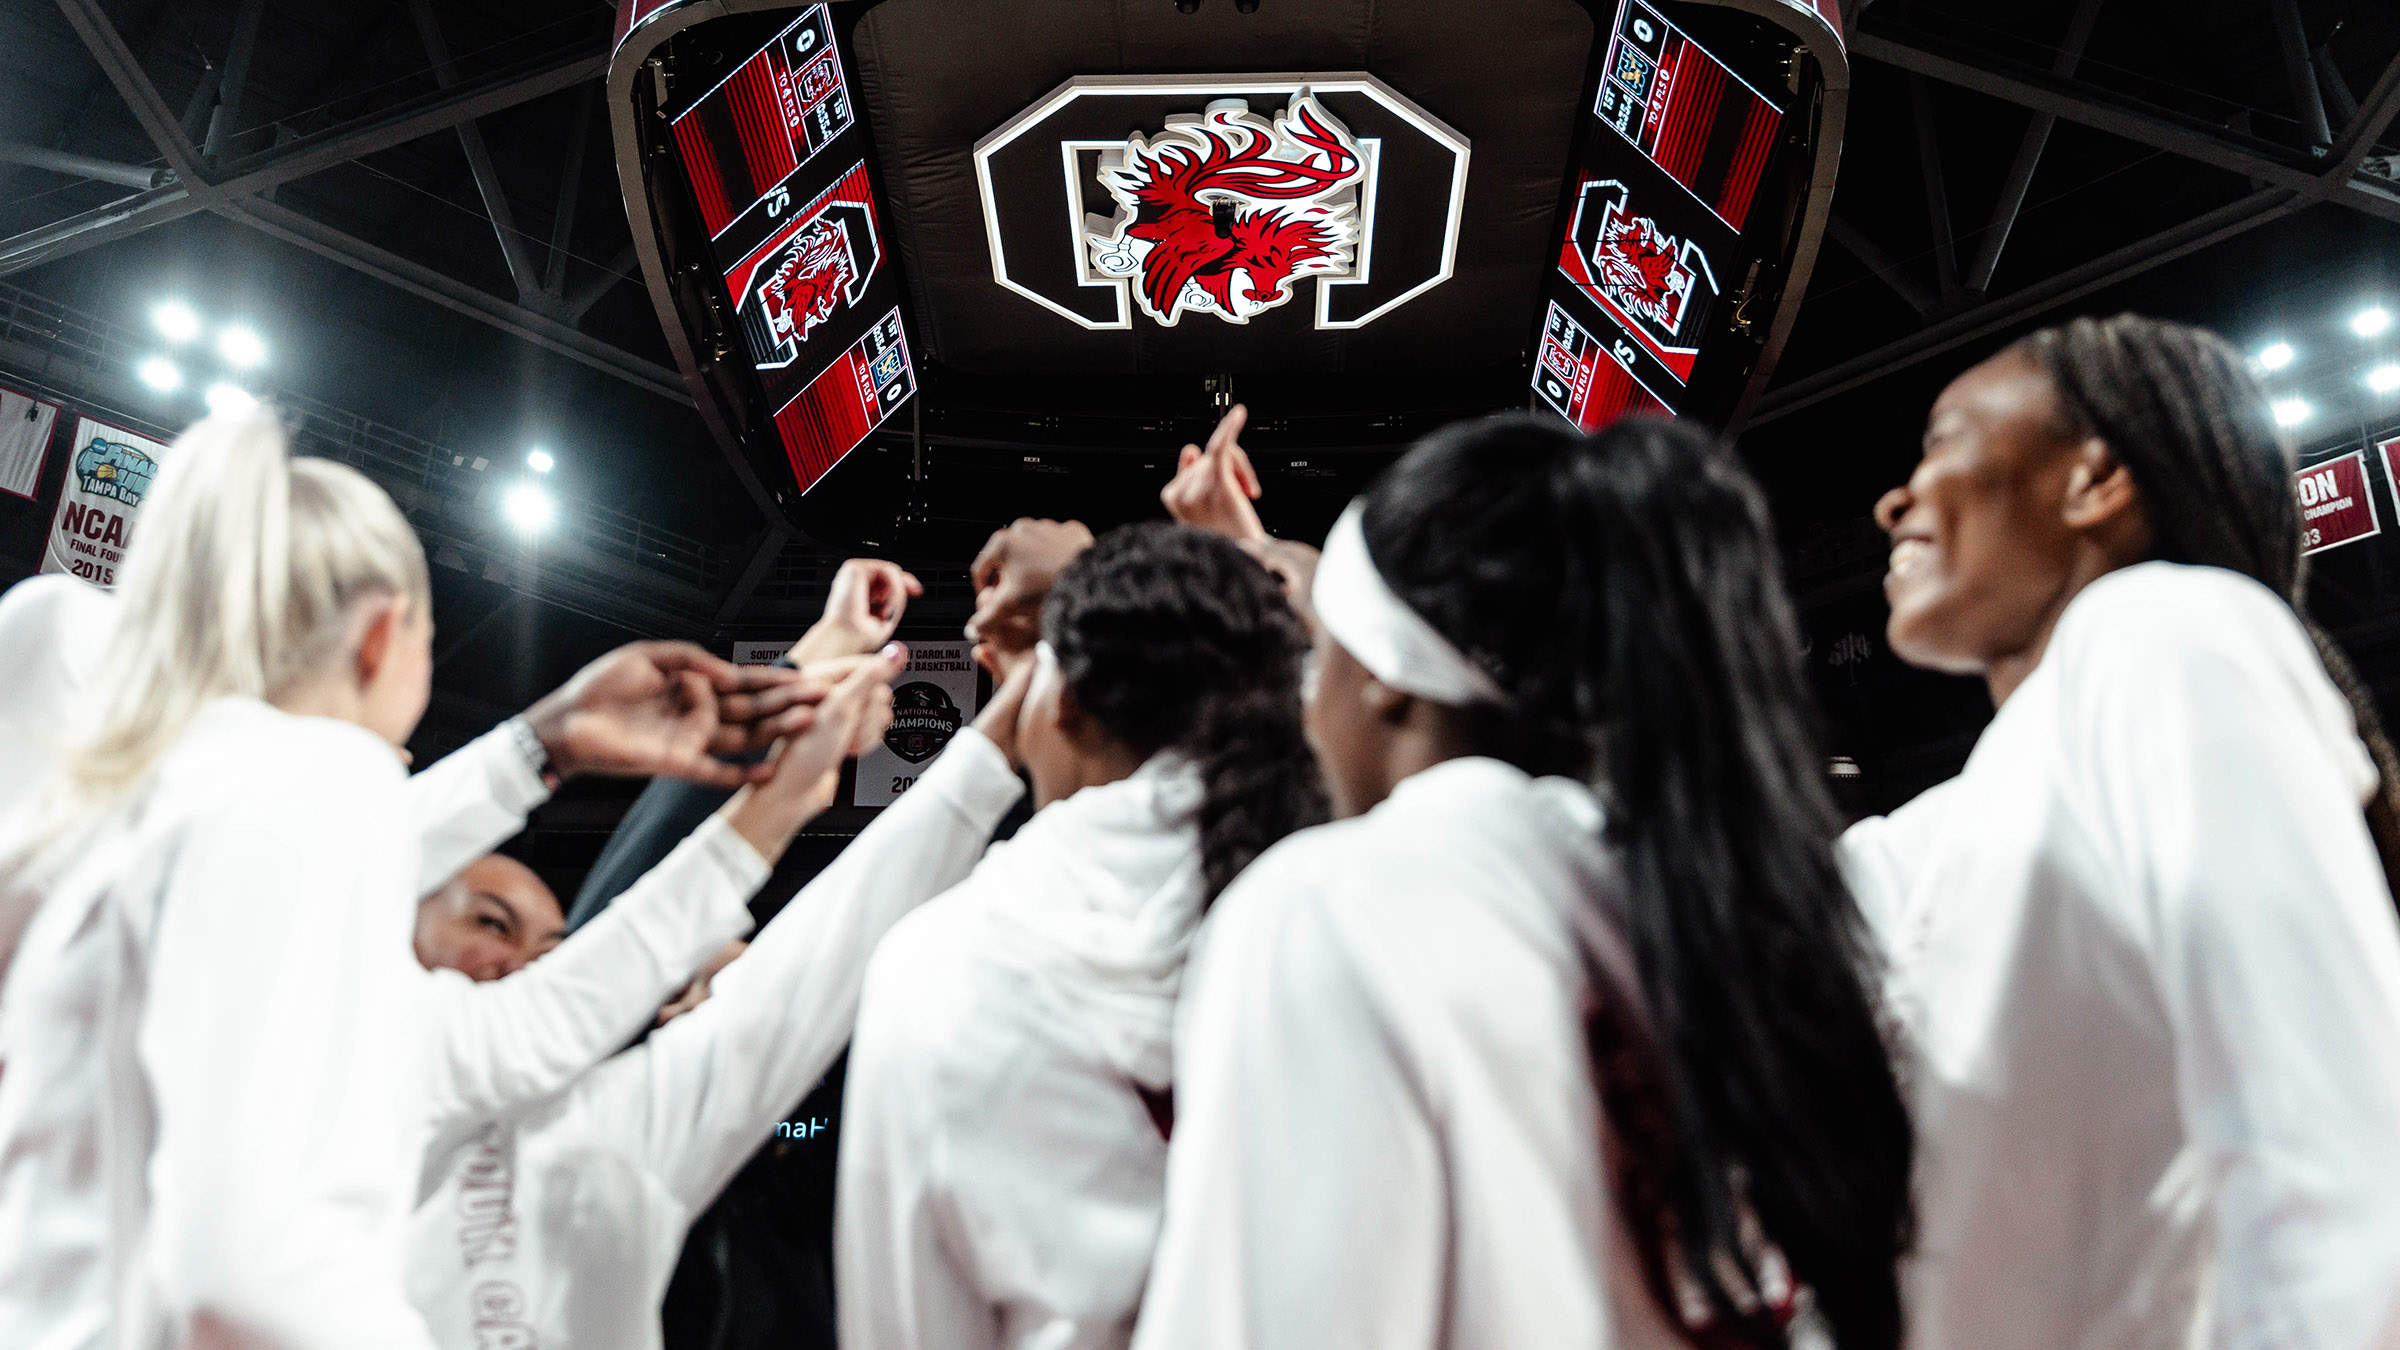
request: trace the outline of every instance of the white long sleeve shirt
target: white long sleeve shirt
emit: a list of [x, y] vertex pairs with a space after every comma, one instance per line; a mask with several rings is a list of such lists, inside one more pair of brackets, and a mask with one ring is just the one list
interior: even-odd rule
[[399, 1240], [423, 1138], [423, 975], [409, 952], [418, 860], [404, 811], [402, 770], [390, 747], [350, 723], [287, 715], [250, 699], [210, 703], [133, 796], [72, 845], [80, 854], [47, 892], [12, 970], [5, 1009], [12, 1060], [0, 1081], [0, 1344], [37, 1350], [112, 1341], [118, 1346], [425, 1347], [431, 1342], [396, 1280]]
[[[504, 1112], [551, 1096], [624, 1043], [709, 955], [750, 928], [747, 899], [767, 877], [767, 864], [721, 821], [711, 818], [604, 914], [533, 965], [499, 981], [478, 984], [453, 971], [417, 972], [423, 1003], [415, 1018], [423, 1092], [410, 1106], [419, 1159], [427, 1139], [458, 1138]], [[69, 909], [34, 927], [27, 958], [37, 973], [5, 987], [28, 990], [43, 1006], [21, 1017], [0, 1013], [0, 1033], [29, 1036], [31, 1046], [0, 1079], [23, 1096], [0, 1092], [0, 1342], [52, 1350], [92, 1350], [107, 1340], [111, 1274], [101, 1127], [108, 1091], [100, 1071], [108, 938], [88, 913]], [[408, 832], [416, 842], [399, 885], [412, 896], [431, 889], [522, 826], [526, 812], [548, 796], [517, 735], [502, 727], [408, 780], [400, 791]], [[308, 780], [329, 801], [340, 801], [347, 783]], [[400, 1179], [413, 1200], [417, 1162]]]
[[1891, 1000], [1911, 1032], [1910, 1084], [1920, 1141], [1918, 1254], [1907, 1277], [1913, 1350], [2158, 1350], [2189, 1346], [2363, 1350], [2400, 1346], [2400, 929], [2360, 808], [2375, 779], [2351, 717], [2290, 608], [2262, 586], [2227, 571], [2150, 562], [2099, 579], [2066, 608], [2040, 664], [1996, 714], [1959, 777], [1844, 838], [1844, 865], [1890, 959]]
[[1573, 781], [1534, 778], [1492, 759], [1452, 759], [1410, 777], [1367, 815], [1299, 832], [1266, 852], [1215, 903], [1190, 960], [1176, 1038], [1177, 1118], [1168, 1163], [1164, 1225], [1133, 1343], [1135, 1350], [1493, 1350], [1504, 1347], [1684, 1347], [1648, 1295], [1602, 1168], [1603, 1120], [1583, 1027], [1591, 960], [1631, 990], [1629, 955], [1598, 917], [1621, 887], [1592, 794]]
[[504, 1115], [438, 1154], [433, 1183], [409, 1223], [407, 1289], [445, 1350], [501, 1345], [568, 1346], [580, 1350], [656, 1347], [659, 1310], [687, 1226], [826, 1070], [850, 1036], [867, 959], [894, 921], [965, 876], [1022, 786], [996, 745], [971, 729], [962, 730], [924, 775], [794, 898], [742, 956], [716, 977], [709, 1000], [542, 1103]]
[[1158, 1232], [1167, 1146], [1140, 1093], [1170, 1086], [1175, 1007], [1185, 959], [1205, 893], [1197, 825], [1203, 785], [1187, 757], [1162, 753], [1124, 781], [1085, 789], [1038, 812], [1010, 841], [994, 846], [966, 880], [898, 924], [869, 968], [845, 1086], [837, 1217], [838, 1304], [844, 1350], [1096, 1350], [1127, 1345]]

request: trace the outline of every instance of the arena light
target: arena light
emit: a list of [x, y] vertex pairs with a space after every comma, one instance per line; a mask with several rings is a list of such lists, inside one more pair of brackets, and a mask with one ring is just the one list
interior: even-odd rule
[[2386, 332], [2391, 326], [2392, 316], [2389, 310], [2380, 305], [2372, 305], [2353, 315], [2350, 321], [2350, 328], [2359, 338], [2374, 338]]
[[2389, 395], [2400, 391], [2400, 363], [2387, 362], [2371, 369], [2367, 374], [2364, 381], [2369, 390], [2377, 394]]
[[2276, 425], [2287, 429], [2297, 427], [2307, 422], [2314, 414], [2313, 406], [2306, 400], [2295, 396], [2275, 400], [2269, 407]]
[[2261, 369], [2268, 371], [2278, 371], [2288, 368], [2296, 358], [2296, 351], [2288, 342], [2276, 341], [2261, 349], [2256, 356], [2257, 363]]
[[555, 467], [555, 461], [552, 455], [545, 449], [537, 447], [528, 452], [526, 461], [528, 468], [537, 473], [547, 474]]
[[136, 375], [145, 386], [160, 393], [171, 392], [181, 387], [184, 377], [179, 367], [172, 361], [163, 356], [154, 355], [143, 360], [136, 366]]
[[522, 535], [533, 537], [545, 532], [555, 520], [556, 507], [551, 495], [531, 482], [520, 482], [509, 489], [503, 500], [503, 514], [511, 525]]
[[154, 326], [168, 341], [179, 344], [190, 341], [198, 335], [202, 327], [200, 317], [188, 304], [180, 300], [170, 299], [156, 304], [149, 313]]
[[216, 345], [219, 356], [230, 366], [240, 370], [254, 369], [265, 361], [267, 353], [264, 341], [254, 329], [242, 324], [231, 324], [220, 330]]
[[255, 406], [258, 401], [254, 394], [232, 382], [219, 380], [209, 385], [202, 396], [210, 414], [223, 414], [243, 411]]

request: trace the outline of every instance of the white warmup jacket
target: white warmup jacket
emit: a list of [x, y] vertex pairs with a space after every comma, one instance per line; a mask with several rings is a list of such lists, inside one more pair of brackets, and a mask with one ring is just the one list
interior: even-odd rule
[[1847, 834], [1842, 853], [1854, 888], [1890, 958], [1891, 997], [1914, 1042], [1908, 1073], [1919, 1137], [1918, 1254], [1908, 1275], [1910, 1345], [1917, 1350], [2165, 1350], [2177, 1348], [2352, 1350], [2400, 1346], [2400, 930], [2360, 808], [2375, 779], [2351, 716], [2290, 609], [2266, 588], [2228, 571], [2149, 562], [2099, 579], [2068, 605], [2038, 666], [1997, 713], [1958, 778]]
[[96, 663], [114, 618], [113, 600], [106, 592], [69, 576], [54, 574], [28, 578], [0, 593], [0, 816], [49, 769], [53, 745], [73, 710], [74, 698]]
[[962, 730], [913, 787], [844, 849], [713, 982], [711, 998], [549, 1099], [440, 1140], [429, 1163], [428, 1188], [409, 1224], [407, 1290], [444, 1350], [506, 1345], [602, 1350], [659, 1345], [659, 1307], [689, 1224], [824, 1073], [849, 1039], [868, 956], [896, 919], [964, 877], [1022, 787], [997, 746], [972, 728]]
[[[708, 955], [750, 927], [746, 902], [769, 869], [747, 844], [713, 817], [614, 906], [537, 963], [503, 980], [477, 985], [456, 972], [417, 969], [404, 925], [398, 938], [417, 1004], [410, 1015], [420, 1076], [405, 1119], [415, 1151], [398, 1179], [404, 1204], [412, 1198], [428, 1132], [481, 1119], [556, 1091], [628, 1039]], [[0, 1030], [24, 1045], [0, 1080], [0, 1345], [38, 1350], [93, 1350], [106, 1339], [113, 1284], [109, 1212], [111, 1159], [102, 1122], [122, 1112], [122, 1089], [103, 1072], [107, 1026], [121, 999], [106, 905], [88, 890], [77, 903], [46, 903], [28, 933], [20, 969], [10, 975]], [[170, 802], [179, 793], [246, 795], [249, 809], [230, 825], [219, 818], [231, 802], [147, 806], [142, 829], [272, 828], [278, 837], [312, 815], [325, 816], [338, 849], [360, 829], [405, 820], [401, 870], [378, 884], [414, 899], [523, 826], [525, 813], [548, 796], [518, 737], [506, 727], [476, 740], [397, 789], [397, 811], [384, 808], [379, 790], [357, 796], [350, 760], [329, 780], [300, 752], [243, 774], [213, 779], [189, 769], [142, 791], [139, 802]], [[207, 753], [245, 762], [321, 738], [322, 719], [292, 718], [244, 701], [226, 702], [253, 715], [211, 727]], [[311, 983], [329, 1002], [305, 1021], [344, 1015], [359, 992]], [[303, 792], [320, 805], [284, 826], [276, 813]], [[252, 911], [245, 910], [216, 937], [248, 943]], [[373, 903], [346, 891], [319, 890], [351, 904]], [[397, 1288], [397, 1266], [386, 1265], [386, 1282]], [[386, 1070], [406, 1085], [405, 1069], [396, 1063]]]
[[1299, 832], [1263, 855], [1215, 903], [1191, 958], [1175, 1044], [1178, 1114], [1168, 1162], [1164, 1225], [1133, 1344], [1136, 1350], [1499, 1350], [1518, 1347], [1687, 1347], [1649, 1298], [1602, 1169], [1603, 1121], [1583, 1025], [1592, 962], [1633, 990], [1631, 955], [1599, 917], [1621, 886], [1593, 794], [1572, 780], [1534, 778], [1492, 759], [1464, 758], [1416, 773], [1367, 815]]
[[1161, 753], [1124, 781], [1084, 789], [1038, 812], [1013, 839], [995, 846], [964, 882], [902, 921], [880, 947], [869, 970], [846, 1079], [836, 1228], [838, 1296], [843, 1350], [1096, 1350], [1127, 1345], [1157, 1237], [1167, 1144], [1140, 1093], [1169, 1088], [1176, 995], [1205, 890], [1196, 820], [1204, 789], [1189, 758]]

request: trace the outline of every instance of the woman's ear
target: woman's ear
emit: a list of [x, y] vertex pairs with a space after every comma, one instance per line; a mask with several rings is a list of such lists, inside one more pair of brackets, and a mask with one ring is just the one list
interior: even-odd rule
[[2061, 515], [2066, 526], [2083, 534], [2100, 536], [2138, 553], [2147, 552], [2150, 532], [2141, 495], [2129, 469], [2102, 439], [2090, 436], [2076, 449]]
[[372, 686], [385, 666], [394, 656], [406, 615], [403, 601], [397, 597], [385, 595], [370, 598], [362, 603], [353, 623], [360, 635], [354, 660], [354, 671], [359, 687], [363, 689]]

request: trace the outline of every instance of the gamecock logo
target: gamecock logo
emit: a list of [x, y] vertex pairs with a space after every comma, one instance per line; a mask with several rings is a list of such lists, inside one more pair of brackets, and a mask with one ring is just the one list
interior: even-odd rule
[[758, 286], [758, 303], [778, 349], [789, 348], [804, 340], [812, 330], [832, 316], [859, 279], [845, 227], [839, 222], [821, 219], [808, 225], [795, 239], [779, 263]]
[[1667, 334], [1678, 333], [1695, 281], [1695, 272], [1679, 256], [1679, 244], [1648, 217], [1621, 215], [1619, 204], [1609, 204], [1592, 257], [1593, 278], [1607, 297]]
[[1114, 219], [1086, 217], [1086, 241], [1093, 268], [1100, 275], [1134, 279], [1140, 308], [1163, 325], [1172, 326], [1187, 310], [1238, 323], [1289, 300], [1296, 282], [1307, 276], [1351, 276], [1361, 229], [1357, 214], [1364, 165], [1357, 141], [1304, 90], [1273, 120], [1251, 112], [1243, 99], [1213, 101], [1199, 117], [1172, 118], [1157, 138], [1132, 137], [1121, 150], [1102, 155], [1100, 173], [1120, 207]]

